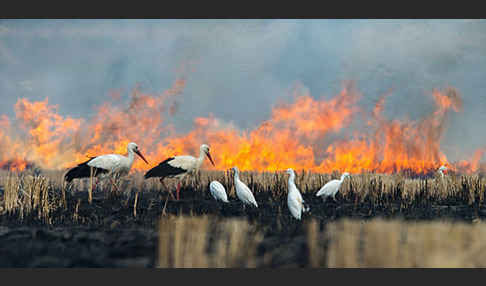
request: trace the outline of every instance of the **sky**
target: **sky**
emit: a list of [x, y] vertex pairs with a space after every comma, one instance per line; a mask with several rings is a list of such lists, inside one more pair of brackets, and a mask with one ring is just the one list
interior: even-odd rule
[[291, 100], [291, 89], [298, 84], [305, 86], [313, 97], [330, 99], [341, 90], [343, 81], [353, 80], [362, 94], [361, 105], [371, 107], [381, 94], [391, 91], [391, 96], [387, 100], [384, 114], [389, 118], [417, 119], [434, 109], [431, 89], [453, 86], [461, 93], [464, 101], [464, 112], [450, 114], [449, 127], [441, 145], [447, 156], [452, 159], [469, 154], [475, 149], [486, 145], [486, 135], [482, 124], [486, 117], [486, 20], [407, 20], [337, 19], [193, 20], [70, 20], [0, 20], [0, 113], [13, 117], [13, 106], [19, 97], [35, 100], [49, 99], [49, 103], [59, 105], [59, 114], [87, 118], [95, 113], [95, 108], [106, 100], [109, 92], [120, 91], [127, 97], [136, 86], [146, 92], [160, 93], [172, 86], [176, 78], [184, 75], [186, 82], [178, 112], [171, 120], [180, 132], [189, 131], [196, 116], [206, 116], [210, 113], [243, 129], [254, 127], [270, 116], [271, 108], [283, 100]]

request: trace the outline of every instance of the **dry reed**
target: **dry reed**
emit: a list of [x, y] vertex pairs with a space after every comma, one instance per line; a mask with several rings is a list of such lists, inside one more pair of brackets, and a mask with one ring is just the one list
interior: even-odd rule
[[[400, 200], [403, 205], [408, 205], [418, 201], [429, 200], [447, 200], [451, 198], [460, 199], [469, 204], [482, 204], [484, 200], [484, 192], [486, 188], [486, 179], [477, 174], [449, 176], [442, 177], [436, 176], [424, 178], [409, 178], [401, 174], [386, 174], [364, 173], [362, 174], [354, 174], [343, 182], [338, 196], [356, 203], [385, 203], [391, 200]], [[241, 172], [240, 179], [250, 187], [255, 194], [264, 193], [270, 193], [273, 199], [287, 196], [287, 183], [288, 175], [284, 172]], [[232, 174], [228, 171], [218, 171], [202, 170], [196, 177], [185, 181], [186, 187], [191, 189], [198, 194], [207, 192], [209, 183], [213, 180], [217, 180], [222, 183], [230, 197], [235, 197]], [[339, 179], [340, 173], [322, 174], [303, 171], [298, 171], [295, 183], [302, 194], [315, 193], [327, 182], [333, 179]], [[117, 181], [117, 187], [126, 194], [131, 192], [144, 191], [166, 191], [156, 179], [143, 180], [143, 172], [136, 172]], [[65, 187], [62, 180], [62, 171], [44, 171], [41, 176], [48, 177], [51, 187], [63, 191], [89, 190], [89, 179], [77, 180]], [[178, 182], [176, 179], [166, 179], [165, 184], [170, 190], [175, 190]], [[113, 187], [107, 179], [98, 183], [98, 188], [104, 189]], [[9, 175], [0, 174], [0, 182], [7, 183]]]
[[[353, 203], [355, 210], [366, 211], [370, 217], [375, 210], [381, 210], [381, 214], [392, 215], [405, 209], [404, 213], [421, 215], [421, 210], [429, 211], [428, 205], [451, 206], [465, 206], [471, 209], [472, 216], [477, 218], [482, 210], [486, 188], [486, 179], [479, 175], [448, 175], [444, 177], [435, 176], [424, 178], [410, 178], [400, 174], [388, 175], [384, 174], [364, 173], [362, 174], [352, 174], [350, 178], [345, 179], [337, 196], [338, 203], [346, 207], [348, 214]], [[35, 209], [37, 216], [43, 220], [52, 220], [51, 214], [59, 209], [70, 213], [69, 217], [81, 219], [80, 214], [74, 216], [76, 201], [80, 196], [75, 195], [80, 191], [87, 192], [89, 188], [89, 179], [75, 180], [67, 185], [63, 180], [63, 171], [45, 171], [35, 173], [30, 171], [15, 173], [0, 171], [0, 183], [5, 192], [0, 198], [0, 211], [23, 218]], [[161, 196], [162, 214], [168, 213], [170, 206], [164, 203], [166, 190], [157, 179], [144, 180], [142, 172], [135, 172], [118, 181], [120, 192], [110, 192], [111, 182], [101, 179], [96, 188], [97, 194], [104, 190], [105, 198], [111, 201], [124, 200], [123, 207], [133, 207], [132, 215], [140, 217], [140, 197], [148, 192], [152, 194], [148, 197]], [[286, 199], [288, 175], [284, 172], [241, 172], [240, 177], [252, 190], [258, 201], [275, 207], [277, 217], [287, 212], [280, 203]], [[209, 199], [208, 186], [212, 180], [219, 180], [226, 189], [230, 199], [236, 199], [231, 172], [202, 170], [195, 178], [188, 180], [181, 193], [190, 195], [194, 200]], [[325, 174], [297, 171], [296, 184], [309, 204], [321, 204], [320, 199], [313, 195], [327, 182], [340, 177], [340, 173]], [[312, 211], [318, 217], [333, 217], [337, 212], [324, 210], [320, 212], [316, 209]], [[175, 189], [178, 181], [174, 179], [166, 179], [165, 184], [171, 190]], [[82, 194], [83, 201], [89, 199], [87, 195]], [[442, 209], [434, 207], [434, 211]], [[367, 215], [363, 212], [358, 215]], [[276, 225], [281, 224], [280, 219]]]
[[24, 174], [20, 175], [11, 173], [7, 175], [7, 176], [4, 186], [4, 196], [3, 200], [6, 212], [10, 214], [17, 214], [20, 220], [23, 220], [25, 217], [34, 215], [36, 213], [36, 217], [49, 224], [51, 223], [51, 219], [50, 215], [52, 211], [56, 206], [57, 200], [51, 191], [52, 185], [49, 180], [49, 178], [39, 175]]
[[[486, 267], [486, 243], [482, 239], [486, 234], [486, 224], [482, 223], [469, 224], [463, 223], [439, 222], [406, 222], [398, 220], [391, 220], [375, 219], [367, 222], [346, 219], [327, 224], [326, 232], [317, 230], [318, 221], [312, 221], [307, 226], [308, 240], [310, 252], [310, 266], [317, 267], [420, 267], [428, 268], [433, 267]], [[321, 244], [326, 241], [326, 245]]]
[[194, 268], [249, 267], [257, 267], [256, 249], [258, 244], [262, 239], [262, 235], [258, 232], [245, 219], [226, 219], [222, 220], [218, 217], [210, 216], [191, 217], [185, 216], [171, 216], [161, 218], [159, 225], [159, 239], [158, 250], [159, 254], [158, 267]]

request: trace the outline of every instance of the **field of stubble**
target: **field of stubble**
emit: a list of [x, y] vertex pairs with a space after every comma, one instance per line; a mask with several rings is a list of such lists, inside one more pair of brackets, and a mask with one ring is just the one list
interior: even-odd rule
[[[353, 175], [343, 183], [336, 202], [315, 197], [315, 193], [327, 180], [339, 178], [340, 174], [321, 174], [297, 172], [296, 183], [311, 210], [303, 215], [302, 221], [294, 220], [287, 208], [287, 176], [284, 172], [272, 173], [242, 172], [240, 176], [253, 192], [260, 208], [243, 207], [236, 197], [231, 174], [221, 171], [202, 171], [196, 179], [182, 188], [180, 201], [171, 200], [167, 192], [156, 179], [143, 180], [143, 173], [134, 173], [119, 182], [117, 189], [111, 186], [108, 181], [99, 183], [93, 191], [91, 204], [88, 199], [89, 179], [85, 179], [66, 186], [62, 181], [62, 171], [0, 172], [0, 267], [282, 267], [439, 267], [458, 266], [469, 267], [486, 266], [486, 249], [481, 241], [481, 234], [486, 233], [486, 228], [481, 221], [486, 215], [484, 200], [486, 179], [479, 175], [454, 175], [443, 178], [432, 176], [413, 179], [401, 174], [392, 175], [370, 174]], [[214, 201], [209, 193], [208, 187], [210, 180], [219, 180], [225, 187], [231, 201], [227, 204]], [[175, 191], [177, 181], [166, 179], [166, 186]]]

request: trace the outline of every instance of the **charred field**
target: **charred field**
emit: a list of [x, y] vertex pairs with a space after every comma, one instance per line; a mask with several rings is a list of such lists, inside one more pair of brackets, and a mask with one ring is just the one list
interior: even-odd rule
[[[105, 181], [96, 184], [89, 203], [89, 178], [66, 185], [62, 180], [62, 171], [35, 171], [19, 172], [2, 171], [0, 175], [0, 267], [311, 267], [334, 266], [331, 262], [337, 251], [329, 249], [331, 243], [329, 231], [336, 228], [334, 224], [349, 220], [365, 222], [377, 219], [396, 220], [403, 222], [458, 222], [472, 225], [481, 221], [486, 215], [484, 200], [486, 181], [481, 175], [450, 175], [443, 178], [431, 175], [413, 178], [406, 174], [365, 174], [353, 175], [344, 181], [335, 201], [316, 197], [315, 193], [329, 180], [339, 178], [340, 174], [321, 174], [297, 171], [296, 183], [310, 209], [299, 222], [290, 215], [287, 206], [287, 175], [283, 172], [242, 172], [241, 178], [253, 191], [259, 208], [243, 207], [236, 197], [231, 173], [220, 171], [202, 171], [193, 181], [189, 181], [181, 187], [180, 201], [173, 201], [157, 179], [143, 180], [143, 173], [136, 172], [119, 181], [116, 188]], [[207, 186], [211, 180], [218, 180], [224, 185], [230, 202], [226, 204], [212, 199]], [[177, 181], [168, 179], [165, 185], [174, 192]]]

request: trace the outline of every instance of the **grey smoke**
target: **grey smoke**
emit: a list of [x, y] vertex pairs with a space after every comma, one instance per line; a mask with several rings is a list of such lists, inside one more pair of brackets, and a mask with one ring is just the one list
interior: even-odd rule
[[94, 107], [105, 101], [110, 90], [121, 90], [125, 100], [138, 83], [145, 92], [159, 93], [171, 87], [183, 66], [187, 82], [176, 115], [170, 120], [181, 133], [191, 128], [193, 118], [211, 113], [242, 128], [251, 128], [269, 117], [271, 108], [281, 100], [290, 99], [290, 91], [297, 81], [303, 84], [314, 97], [330, 98], [340, 91], [344, 80], [355, 80], [359, 91], [363, 94], [362, 105], [369, 110], [381, 94], [392, 91], [386, 102], [384, 115], [390, 118], [403, 118], [416, 119], [433, 110], [432, 89], [453, 86], [462, 94], [464, 101], [463, 113], [449, 113], [449, 127], [442, 142], [443, 150], [451, 160], [461, 159], [472, 154], [475, 149], [486, 145], [482, 124], [486, 119], [486, 71], [486, 21], [480, 20], [321, 20], [0, 20], [0, 113], [13, 117], [13, 106], [20, 96], [36, 101], [49, 97], [50, 104], [59, 104], [59, 113], [76, 117], [90, 117], [95, 111]]

